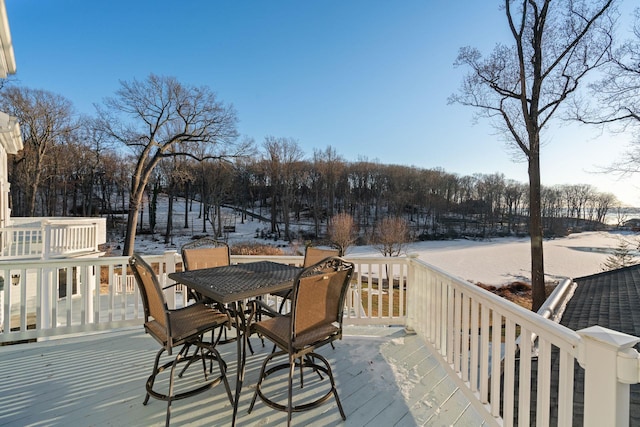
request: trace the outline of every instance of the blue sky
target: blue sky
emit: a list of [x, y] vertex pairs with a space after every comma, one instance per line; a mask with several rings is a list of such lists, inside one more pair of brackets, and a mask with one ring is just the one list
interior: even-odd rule
[[[527, 183], [526, 164], [513, 161], [513, 153], [486, 122], [472, 123], [473, 109], [447, 103], [447, 97], [458, 90], [465, 70], [453, 66], [459, 48], [471, 44], [487, 55], [498, 41], [509, 41], [506, 21], [497, 1], [481, 0], [436, 1], [418, 0], [388, 1], [376, 0], [259, 1], [75, 0], [5, 0], [15, 51], [19, 81], [24, 86], [46, 90], [68, 97], [79, 113], [93, 114], [93, 105], [114, 94], [121, 80], [144, 79], [151, 73], [172, 76], [185, 83], [210, 86], [224, 102], [233, 104], [239, 116], [239, 132], [261, 144], [266, 136], [295, 138], [309, 157], [315, 150], [333, 146], [347, 161], [367, 160], [440, 169], [463, 175], [501, 172], [508, 178]], [[631, 136], [603, 134], [594, 129], [559, 122], [545, 134], [542, 161], [542, 184], [592, 184], [601, 192], [611, 192], [628, 205], [640, 206], [640, 188], [630, 179], [621, 180], [612, 175], [590, 173], [616, 160], [624, 151]]]

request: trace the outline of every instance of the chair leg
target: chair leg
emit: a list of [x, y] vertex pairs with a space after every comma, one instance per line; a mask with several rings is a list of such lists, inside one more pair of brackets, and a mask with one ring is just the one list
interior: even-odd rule
[[[167, 403], [166, 424], [165, 422], [166, 427], [169, 427], [169, 424], [171, 412], [171, 404], [173, 396], [174, 380], [174, 374], [176, 366], [182, 355], [182, 350], [175, 358], [171, 368], [169, 382], [169, 391], [167, 397]], [[197, 349], [196, 352], [197, 354]]]
[[[247, 339], [248, 348], [249, 348], [251, 355], [254, 355], [254, 350], [251, 344], [251, 343], [250, 339]], [[264, 348], [264, 340], [261, 338], [262, 340], [263, 346]], [[240, 339], [240, 337], [236, 338], [239, 339]]]
[[[207, 358], [205, 352], [203, 348], [200, 348], [200, 357], [202, 362], [203, 370], [203, 374], [206, 382], [208, 380], [208, 376], [207, 372], [206, 361]], [[213, 371], [213, 362], [211, 359], [210, 368], [210, 373], [214, 372]], [[197, 355], [197, 351], [194, 355], [195, 356]]]
[[[347, 420], [339, 397], [331, 368], [328, 361], [322, 356], [316, 353], [309, 353], [303, 356], [288, 355], [288, 361], [270, 367], [267, 371], [267, 365], [276, 357], [287, 355], [287, 351], [280, 351], [276, 353], [270, 353], [263, 362], [260, 371], [259, 378], [248, 410], [248, 414], [252, 411], [258, 396], [260, 396], [261, 400], [271, 408], [287, 413], [287, 425], [291, 426], [292, 416], [293, 412], [305, 411], [320, 406], [334, 395], [342, 419]], [[298, 407], [293, 404], [293, 378], [297, 363], [301, 364], [301, 367], [311, 367], [323, 379], [324, 377], [319, 373], [324, 371], [325, 377], [329, 378], [331, 386], [327, 393], [312, 402], [300, 404]], [[282, 369], [288, 369], [288, 380], [287, 389], [288, 393], [287, 398], [288, 400], [286, 405], [272, 400], [262, 392], [262, 383], [267, 377]]]
[[[190, 343], [186, 343], [180, 353], [184, 353], [185, 357], [189, 359], [178, 375], [179, 378], [182, 378], [185, 372], [192, 363], [196, 359], [198, 352], [201, 352], [201, 356], [197, 358], [201, 358], [203, 362], [203, 365], [205, 380], [207, 379], [206, 367], [206, 363], [204, 354], [203, 350], [196, 346], [194, 353], [192, 357], [188, 357], [188, 351], [191, 345]], [[210, 367], [210, 373], [213, 369], [212, 363]]]
[[334, 396], [341, 416], [343, 420], [346, 420], [346, 416], [345, 414], [339, 398], [334, 378], [331, 367], [328, 361], [322, 356], [316, 353], [310, 353], [310, 355], [321, 360], [326, 367], [327, 371], [326, 372], [330, 380], [331, 384], [331, 391]]
[[304, 361], [302, 357], [300, 359], [299, 365], [300, 363], [300, 388], [302, 389], [304, 386], [303, 370], [304, 366]]
[[161, 348], [157, 353], [155, 359], [152, 375], [147, 379], [146, 388], [147, 392], [144, 400], [142, 405], [147, 405], [149, 400], [150, 396], [149, 390], [151, 390], [155, 381], [155, 378], [158, 373], [158, 367], [160, 358], [162, 354], [165, 350], [165, 348]]
[[[201, 352], [201, 357], [203, 361], [203, 365], [205, 380], [207, 379], [206, 368], [206, 364], [204, 351], [201, 348], [197, 346], [196, 347], [194, 354], [190, 359], [188, 356], [188, 351], [192, 344], [190, 343], [186, 343], [180, 353], [184, 353], [185, 357], [189, 359], [178, 375], [181, 379], [188, 368], [193, 362], [196, 358], [199, 351]], [[215, 331], [212, 331], [212, 342], [215, 336]], [[213, 366], [212, 361], [210, 367], [210, 372], [214, 371], [213, 370]], [[203, 337], [200, 337], [201, 342]]]
[[215, 346], [210, 346], [209, 350], [214, 356], [214, 357], [218, 362], [219, 368], [227, 393], [229, 399], [232, 406], [234, 405], [234, 400], [228, 380], [226, 373], [227, 369], [226, 364], [219, 353], [215, 348]]
[[274, 353], [271, 353], [271, 355], [267, 356], [263, 362], [261, 366], [261, 367], [257, 384], [247, 413], [251, 413], [255, 404], [259, 391], [260, 387], [265, 376], [265, 372], [266, 366], [268, 362], [272, 357]]
[[[305, 360], [311, 365], [309, 366], [314, 366], [313, 356], [313, 352], [309, 354], [305, 355]], [[319, 369], [318, 369], [314, 367], [314, 371], [318, 374], [320, 380], [323, 380], [324, 377], [322, 375]], [[301, 388], [303, 388], [302, 379], [302, 372], [301, 375]], [[301, 365], [304, 366], [304, 365], [305, 364]]]
[[[293, 377], [295, 369], [295, 358], [290, 355], [289, 358], [289, 365], [288, 390], [288, 394], [287, 417], [287, 427], [291, 427], [291, 423], [293, 408], [293, 396], [292, 398], [293, 390]], [[302, 361], [302, 357], [300, 360]]]

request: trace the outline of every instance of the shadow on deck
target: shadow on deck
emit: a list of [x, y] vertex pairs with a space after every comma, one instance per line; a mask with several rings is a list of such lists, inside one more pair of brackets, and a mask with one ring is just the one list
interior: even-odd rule
[[[153, 399], [143, 407], [144, 385], [152, 367], [154, 356], [159, 347], [154, 340], [138, 328], [12, 346], [0, 347], [0, 425], [158, 426], [164, 425], [166, 403]], [[311, 411], [293, 414], [293, 425], [396, 426], [440, 425], [481, 426], [483, 421], [418, 336], [406, 334], [403, 328], [372, 327], [345, 327], [345, 338], [336, 343], [336, 349], [322, 348], [320, 352], [331, 361], [347, 420], [343, 423], [333, 399]], [[232, 408], [221, 387], [216, 387], [206, 393], [172, 403], [172, 420], [173, 425], [208, 426], [231, 425]], [[256, 353], [247, 359], [247, 372], [239, 407], [237, 426], [263, 426], [280, 425], [286, 421], [286, 414], [269, 408], [259, 400], [251, 414], [247, 413], [261, 363], [271, 346], [262, 347], [259, 339], [251, 338]], [[235, 388], [235, 343], [218, 347], [228, 364], [231, 387]], [[305, 378], [305, 388], [295, 390], [294, 396], [307, 397], [319, 388], [311, 383], [318, 380], [317, 375], [307, 374]], [[283, 388], [286, 397], [286, 381], [275, 381], [274, 388]]]

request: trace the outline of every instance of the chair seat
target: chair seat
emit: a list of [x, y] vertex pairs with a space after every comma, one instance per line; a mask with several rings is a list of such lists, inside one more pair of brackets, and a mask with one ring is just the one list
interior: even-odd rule
[[[259, 334], [267, 336], [282, 349], [288, 350], [291, 333], [291, 316], [280, 316], [267, 319], [256, 323], [252, 325], [253, 330]], [[293, 343], [294, 348], [291, 350], [300, 350], [309, 345], [337, 336], [340, 332], [340, 328], [331, 323], [321, 325], [317, 325], [304, 332], [299, 333]]]
[[[173, 345], [176, 346], [192, 338], [197, 337], [210, 330], [229, 322], [229, 316], [213, 308], [203, 304], [195, 304], [181, 309], [170, 311], [172, 330], [171, 330]], [[155, 320], [151, 320], [145, 323], [145, 329], [166, 347], [168, 343], [167, 328], [159, 323]]]

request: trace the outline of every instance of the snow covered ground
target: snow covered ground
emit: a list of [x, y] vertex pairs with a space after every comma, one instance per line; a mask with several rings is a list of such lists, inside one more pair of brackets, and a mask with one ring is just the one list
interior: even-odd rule
[[[496, 238], [482, 241], [466, 240], [434, 241], [412, 243], [407, 246], [407, 254], [417, 254], [419, 258], [465, 280], [498, 286], [517, 280], [529, 281], [530, 273], [530, 247], [528, 238]], [[549, 281], [565, 277], [575, 278], [602, 272], [605, 261], [619, 244], [620, 239], [628, 240], [633, 248], [637, 247], [638, 236], [633, 233], [611, 232], [587, 232], [569, 235], [568, 237], [545, 240], [544, 245], [545, 272]], [[155, 236], [139, 235], [136, 241], [136, 250], [145, 253], [160, 253], [168, 249], [180, 250], [181, 245], [202, 234], [202, 220], [197, 218], [197, 208], [195, 204], [189, 220], [191, 227], [184, 229], [184, 207], [179, 202], [174, 205], [175, 209], [174, 228], [176, 234], [168, 246], [164, 244], [164, 237], [158, 232]], [[267, 229], [269, 224], [256, 220], [248, 219], [243, 225], [238, 217], [230, 210], [225, 212], [226, 219], [236, 227], [236, 232], [228, 234], [228, 240], [231, 245], [238, 242], [255, 241], [281, 247], [286, 254], [294, 254], [304, 246], [303, 242], [297, 242], [290, 246], [285, 242], [256, 238], [257, 230]], [[382, 256], [374, 247], [368, 246], [350, 247], [346, 256]], [[157, 231], [164, 231], [166, 214], [159, 205]], [[293, 225], [292, 229], [305, 228], [305, 225]], [[117, 246], [118, 242], [112, 242]]]

